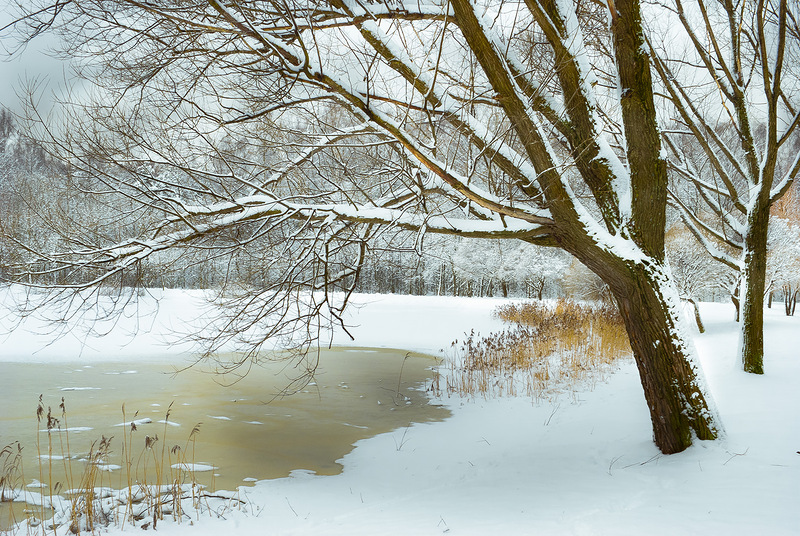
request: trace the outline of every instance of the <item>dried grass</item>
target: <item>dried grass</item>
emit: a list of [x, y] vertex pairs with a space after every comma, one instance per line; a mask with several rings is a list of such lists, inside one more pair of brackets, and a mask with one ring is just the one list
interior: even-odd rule
[[[158, 522], [168, 515], [176, 522], [189, 519], [186, 511], [189, 507], [198, 514], [203, 511], [216, 514], [243, 505], [238, 496], [217, 492], [212, 495], [197, 481], [194, 469], [196, 440], [201, 424], [194, 425], [184, 444], [167, 447], [167, 430], [171, 409], [167, 411], [162, 438], [145, 436], [139, 453], [134, 453], [135, 421], [124, 427], [121, 461], [125, 470], [120, 475], [121, 490], [116, 491], [111, 488], [111, 477], [104, 477], [112, 456], [112, 437], [104, 437], [92, 443], [87, 454], [72, 456], [69, 449], [69, 428], [61, 429], [61, 421], [67, 422], [65, 402], [61, 400], [61, 420], [53, 417], [51, 408], [45, 410], [41, 395], [37, 409], [37, 425], [46, 419], [47, 455], [41, 455], [44, 445], [37, 439], [36, 444], [40, 492], [28, 491], [23, 470], [23, 448], [17, 441], [0, 449], [0, 502], [27, 503], [23, 519], [11, 518], [11, 529], [0, 530], [0, 534], [93, 534], [110, 525], [124, 526], [128, 523], [144, 528], [156, 528]], [[53, 478], [53, 460], [63, 459], [66, 486]], [[73, 480], [78, 473], [73, 471], [73, 463], [84, 463], [77, 486], [73, 486]], [[148, 474], [155, 473], [155, 482], [148, 482]], [[56, 444], [51, 436], [57, 432], [60, 440]], [[123, 423], [127, 417], [124, 403], [122, 407]], [[60, 446], [60, 455], [53, 451]]]
[[490, 397], [523, 395], [538, 399], [550, 398], [565, 392], [575, 394], [578, 390], [590, 388], [614, 367], [615, 363], [632, 355], [623, 323], [617, 311], [611, 307], [560, 300], [556, 302], [535, 302], [505, 305], [495, 310], [495, 315], [510, 325], [506, 330], [483, 337], [473, 331], [468, 334], [463, 342], [455, 341], [452, 345], [453, 354], [446, 369], [435, 376], [432, 387], [434, 394]]

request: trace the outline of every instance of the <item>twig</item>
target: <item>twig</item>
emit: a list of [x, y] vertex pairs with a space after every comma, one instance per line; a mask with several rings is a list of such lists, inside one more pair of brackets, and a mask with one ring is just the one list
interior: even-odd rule
[[730, 458], [725, 462], [724, 461], [723, 466], [727, 464], [729, 462], [736, 457], [743, 456], [749, 451], [749, 447], [742, 453], [732, 453], [728, 452], [728, 454], [732, 454]]
[[550, 423], [555, 414], [558, 410], [560, 407], [560, 401], [553, 409], [549, 416], [544, 423], [544, 426], [548, 426]]
[[654, 460], [655, 460], [661, 457], [661, 454], [656, 454], [649, 459], [643, 462], [638, 463], [634, 463], [623, 467], [623, 469], [624, 469], [637, 465], [642, 466], [647, 464]]
[[400, 451], [406, 442], [407, 442], [406, 435], [412, 423], [408, 423], [410, 424], [405, 428], [402, 436], [398, 445], [397, 439], [393, 437], [393, 439], [395, 442], [397, 451]]
[[613, 466], [617, 461], [623, 457], [623, 454], [612, 459], [612, 461], [611, 461], [607, 471], [610, 476], [613, 476], [611, 470]]
[[295, 515], [297, 517], [299, 517], [299, 515], [292, 506], [290, 502], [289, 501], [288, 497], [285, 497], [286, 501], [289, 506], [291, 510]]

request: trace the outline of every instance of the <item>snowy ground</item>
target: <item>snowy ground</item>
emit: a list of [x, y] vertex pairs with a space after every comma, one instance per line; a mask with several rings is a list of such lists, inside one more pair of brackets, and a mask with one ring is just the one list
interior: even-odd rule
[[[765, 376], [758, 377], [741, 373], [735, 358], [737, 331], [728, 305], [702, 304], [707, 333], [694, 338], [726, 432], [722, 440], [698, 444], [683, 453], [665, 457], [653, 446], [648, 415], [634, 364], [626, 363], [604, 383], [572, 400], [533, 404], [527, 399], [475, 400], [444, 399], [454, 414], [444, 422], [417, 425], [362, 441], [343, 459], [344, 473], [325, 477], [303, 473], [241, 489], [250, 504], [245, 511], [228, 511], [223, 518], [203, 517], [193, 524], [158, 524], [160, 534], [204, 536], [234, 531], [238, 534], [588, 534], [768, 534], [800, 534], [800, 317], [785, 318], [779, 308], [767, 311]], [[401, 348], [435, 353], [472, 328], [486, 333], [501, 326], [489, 314], [502, 300], [360, 295], [350, 317], [356, 342], [337, 336], [337, 344]], [[71, 336], [47, 347], [43, 327], [32, 320], [0, 341], [0, 361], [75, 359], [92, 360], [144, 358], [177, 359], [187, 347], [163, 345], [169, 327], [180, 325], [195, 308], [188, 292], [166, 292], [156, 316], [147, 319], [148, 332], [132, 337], [134, 318], [123, 319], [105, 339], [83, 341]]]

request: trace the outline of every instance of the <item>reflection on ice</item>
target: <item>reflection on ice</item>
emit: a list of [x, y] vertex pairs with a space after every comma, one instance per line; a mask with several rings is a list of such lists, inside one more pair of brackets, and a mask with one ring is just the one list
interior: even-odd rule
[[[444, 408], [429, 405], [423, 388], [435, 361], [422, 356], [406, 358], [406, 352], [384, 350], [358, 351], [344, 349], [323, 351], [308, 392], [281, 396], [293, 378], [286, 375], [297, 371], [283, 362], [267, 362], [266, 367], [254, 367], [246, 377], [231, 385], [222, 378], [194, 368], [175, 374], [181, 363], [172, 366], [137, 362], [137, 374], [122, 374], [119, 363], [96, 364], [79, 375], [80, 383], [64, 386], [72, 391], [66, 396], [66, 420], [58, 409], [66, 370], [75, 370], [75, 364], [0, 363], [0, 390], [12, 403], [0, 416], [0, 437], [22, 442], [27, 467], [36, 468], [36, 417], [35, 412], [38, 393], [43, 393], [45, 407], [51, 407], [65, 430], [52, 443], [52, 451], [42, 450], [42, 454], [86, 459], [91, 447], [103, 437], [110, 441], [109, 454], [100, 462], [104, 469], [114, 469], [107, 484], [118, 489], [126, 487], [127, 469], [152, 472], [157, 464], [165, 468], [202, 459], [204, 464], [218, 469], [199, 472], [200, 483], [214, 489], [235, 489], [247, 478], [262, 479], [284, 477], [299, 469], [327, 476], [341, 471], [338, 461], [361, 439], [419, 422], [442, 419], [450, 413]], [[63, 482], [63, 461], [52, 462], [53, 479]], [[71, 423], [92, 425], [67, 428]], [[102, 389], [83, 389], [90, 384]], [[155, 472], [146, 478], [155, 482]]]

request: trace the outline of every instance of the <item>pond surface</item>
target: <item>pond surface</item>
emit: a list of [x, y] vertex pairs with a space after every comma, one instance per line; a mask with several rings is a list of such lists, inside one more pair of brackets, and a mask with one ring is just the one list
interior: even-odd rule
[[[0, 448], [17, 440], [23, 445], [23, 466], [26, 489], [49, 493], [49, 488], [30, 487], [36, 481], [49, 482], [48, 473], [63, 490], [79, 487], [81, 476], [87, 474], [89, 452], [98, 450], [101, 437], [112, 437], [108, 453], [96, 465], [95, 485], [126, 488], [129, 472], [133, 482], [168, 483], [183, 463], [193, 478], [212, 489], [232, 489], [255, 480], [283, 477], [298, 469], [325, 475], [339, 474], [342, 466], [336, 461], [352, 450], [355, 441], [415, 423], [445, 419], [449, 411], [429, 404], [423, 388], [435, 363], [432, 358], [391, 350], [335, 349], [322, 351], [315, 376], [302, 391], [287, 397], [276, 397], [299, 372], [286, 362], [252, 368], [245, 378], [232, 385], [220, 385], [235, 378], [221, 378], [197, 366], [175, 374], [175, 366], [155, 363], [44, 364], [0, 363], [0, 391], [4, 410], [0, 414]], [[47, 432], [47, 407], [60, 422]], [[38, 395], [43, 394], [44, 416], [37, 421]], [[59, 407], [64, 396], [66, 420]], [[191, 433], [199, 423], [199, 432]]]

